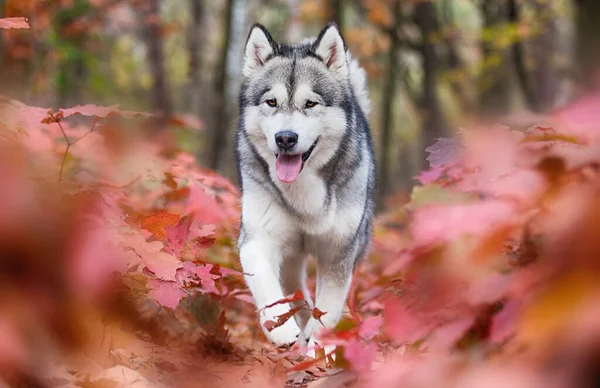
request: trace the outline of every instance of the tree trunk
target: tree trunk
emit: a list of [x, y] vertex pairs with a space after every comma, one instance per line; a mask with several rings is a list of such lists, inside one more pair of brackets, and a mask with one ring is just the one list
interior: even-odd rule
[[473, 80], [469, 77], [464, 60], [461, 55], [458, 48], [464, 44], [464, 39], [460, 37], [459, 29], [453, 7], [454, 0], [444, 0], [443, 5], [443, 12], [444, 18], [441, 24], [452, 32], [446, 34], [445, 43], [447, 52], [445, 60], [446, 69], [450, 72], [459, 75], [454, 77], [450, 85], [454, 93], [458, 98], [463, 112], [470, 112], [474, 111], [476, 98], [473, 92], [472, 83]]
[[[0, 29], [0, 72], [2, 71], [3, 59], [4, 52], [3, 41], [3, 31], [4, 30]], [[0, 18], [3, 18], [5, 9], [6, 1], [4, 0], [0, 0]]]
[[559, 39], [556, 21], [557, 16], [554, 7], [554, 2], [544, 2], [536, 0], [530, 0], [531, 6], [537, 16], [534, 31], [535, 37], [528, 44], [532, 61], [532, 71], [534, 103], [531, 108], [536, 112], [546, 112], [554, 108], [556, 101], [558, 90], [558, 84], [559, 78], [556, 69], [556, 65], [553, 59], [557, 56]]
[[384, 79], [384, 83], [382, 91], [381, 118], [381, 131], [379, 152], [380, 152], [378, 171], [379, 171], [377, 205], [379, 209], [383, 208], [385, 196], [389, 194], [391, 189], [389, 173], [390, 169], [391, 149], [392, 144], [391, 142], [393, 126], [393, 110], [394, 102], [397, 90], [398, 70], [398, 52], [401, 47], [401, 42], [398, 36], [395, 32], [398, 28], [401, 21], [401, 9], [399, 0], [395, 0], [392, 6], [392, 12], [394, 19], [394, 27], [389, 35], [391, 43], [388, 55], [387, 73]]
[[289, 25], [287, 31], [286, 41], [290, 43], [299, 43], [302, 39], [302, 23], [300, 19], [300, 0], [288, 0], [288, 15]]
[[[515, 70], [522, 93], [529, 109], [535, 112], [544, 112], [553, 108], [556, 102], [558, 90], [558, 76], [553, 58], [558, 54], [558, 31], [555, 18], [557, 17], [552, 3], [546, 2], [542, 3], [536, 0], [531, 0], [526, 4], [519, 5], [518, 0], [509, 0], [509, 20], [516, 25], [524, 22], [531, 27], [532, 38], [527, 41], [517, 40], [513, 45], [513, 56], [515, 63]], [[528, 20], [522, 20], [521, 11], [523, 7], [531, 8], [529, 13], [536, 16]], [[531, 62], [531, 67], [525, 64]]]
[[152, 103], [152, 108], [162, 119], [162, 124], [164, 124], [165, 120], [173, 114], [173, 107], [169, 92], [167, 76], [164, 67], [164, 62], [163, 43], [161, 34], [160, 13], [159, 0], [146, 0], [147, 8], [144, 14], [145, 36], [147, 44], [149, 65], [153, 78]]
[[600, 34], [600, 1], [596, 0], [575, 0], [577, 7], [576, 28], [577, 26], [577, 58], [575, 62], [579, 64], [578, 77], [581, 86], [585, 89], [589, 87], [597, 87], [600, 82], [599, 65], [600, 67], [600, 45], [598, 41]]
[[221, 35], [222, 41], [217, 62], [214, 69], [213, 89], [211, 98], [213, 103], [213, 123], [207, 133], [207, 141], [204, 148], [205, 163], [206, 167], [216, 170], [219, 166], [220, 159], [226, 146], [227, 136], [228, 131], [227, 126], [228, 114], [227, 105], [225, 102], [225, 91], [227, 82], [227, 68], [229, 48], [231, 38], [231, 34], [233, 10], [233, 0], [227, 0], [225, 4]]
[[344, 27], [343, 22], [343, 5], [344, 1], [342, 0], [330, 0], [330, 4], [329, 5], [331, 21], [335, 22], [340, 30], [341, 31], [342, 31]]
[[63, 50], [70, 54], [58, 56], [57, 71], [55, 76], [56, 94], [57, 99], [56, 103], [58, 107], [65, 107], [74, 105], [80, 103], [84, 91], [88, 73], [86, 58], [86, 45], [89, 37], [88, 32], [84, 30], [75, 32], [69, 32], [69, 30], [79, 19], [84, 18], [90, 13], [91, 9], [87, 0], [77, 0], [68, 6], [62, 7], [55, 13], [53, 23], [53, 28], [57, 38], [56, 43]]
[[[537, 100], [535, 95], [533, 82], [528, 70], [526, 63], [526, 52], [524, 43], [520, 38], [512, 45], [512, 54], [515, 66], [515, 71], [523, 97], [529, 109], [533, 111], [537, 111]], [[508, 20], [515, 25], [517, 25], [522, 22], [521, 17], [520, 7], [517, 0], [508, 0]]]
[[498, 35], [505, 34], [504, 28], [507, 28], [510, 21], [510, 10], [508, 0], [484, 0], [482, 5], [483, 9], [484, 27], [487, 31], [492, 31], [492, 36], [485, 37], [483, 43], [483, 69], [479, 80], [480, 98], [480, 112], [485, 116], [497, 116], [509, 113], [511, 106], [511, 98], [513, 82], [513, 51], [510, 45], [500, 45], [501, 39], [497, 39]]
[[200, 55], [202, 48], [202, 38], [203, 34], [202, 29], [203, 17], [204, 11], [203, 0], [189, 0], [191, 18], [188, 30], [187, 44], [189, 57], [188, 62], [188, 83], [186, 93], [186, 98], [184, 100], [184, 109], [199, 116], [200, 114], [200, 91], [201, 85], [200, 72], [201, 68]]
[[[414, 19], [421, 32], [423, 39], [421, 48], [423, 72], [423, 80], [422, 93], [418, 103], [422, 116], [422, 148], [427, 147], [435, 142], [435, 139], [441, 137], [445, 133], [446, 127], [446, 123], [442, 112], [437, 89], [437, 85], [439, 81], [439, 60], [436, 51], [436, 44], [432, 38], [435, 33], [439, 31], [440, 28], [435, 7], [433, 3], [429, 2], [420, 2], [415, 8]], [[425, 154], [423, 154], [421, 164], [425, 162]]]

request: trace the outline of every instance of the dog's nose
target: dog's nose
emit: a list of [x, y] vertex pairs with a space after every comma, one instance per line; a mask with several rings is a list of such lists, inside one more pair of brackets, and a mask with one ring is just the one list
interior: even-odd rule
[[281, 150], [287, 151], [293, 148], [297, 144], [298, 140], [298, 135], [291, 131], [282, 131], [275, 134], [276, 143]]

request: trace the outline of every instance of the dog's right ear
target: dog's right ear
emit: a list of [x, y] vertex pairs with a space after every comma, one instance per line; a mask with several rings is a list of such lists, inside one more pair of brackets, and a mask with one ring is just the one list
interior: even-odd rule
[[270, 56], [276, 54], [277, 46], [270, 34], [265, 27], [257, 23], [251, 27], [246, 44], [243, 69], [243, 74], [245, 77], [249, 77], [255, 72], [262, 68]]

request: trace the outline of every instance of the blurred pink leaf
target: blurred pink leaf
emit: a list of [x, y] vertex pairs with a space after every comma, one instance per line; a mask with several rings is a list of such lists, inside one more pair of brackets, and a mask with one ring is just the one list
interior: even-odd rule
[[437, 328], [434, 331], [429, 342], [432, 349], [437, 351], [442, 350], [448, 350], [456, 344], [464, 335], [467, 331], [475, 322], [475, 317], [466, 317], [447, 324]]
[[501, 311], [494, 316], [492, 322], [490, 330], [490, 340], [494, 343], [499, 343], [504, 341], [512, 335], [515, 331], [520, 314], [521, 308], [521, 302], [513, 300], [511, 300], [505, 303]]
[[226, 218], [226, 213], [221, 206], [214, 198], [197, 185], [193, 184], [190, 187], [190, 192], [186, 206], [185, 212], [190, 215], [193, 215], [194, 220], [202, 222], [204, 224], [218, 224]]
[[10, 18], [0, 18], [0, 29], [29, 29], [30, 27], [28, 23], [26, 18], [22, 17], [14, 17]]
[[149, 295], [161, 305], [167, 307], [174, 309], [178, 306], [180, 299], [187, 295], [180, 287], [177, 283], [170, 281], [164, 281], [153, 279], [148, 280], [148, 285], [150, 289]]
[[380, 314], [376, 316], [369, 317], [362, 322], [359, 331], [359, 336], [363, 339], [368, 341], [375, 337], [379, 332], [384, 322], [383, 318]]
[[360, 373], [365, 373], [369, 371], [376, 355], [378, 347], [375, 343], [371, 342], [364, 346], [363, 347], [358, 339], [351, 338], [345, 346], [344, 352], [344, 356], [351, 364], [356, 371]]
[[457, 161], [460, 156], [461, 150], [459, 141], [455, 138], [439, 138], [436, 143], [426, 148], [425, 151], [429, 153], [427, 159], [430, 163], [430, 167], [434, 168], [444, 166], [450, 163]]
[[483, 236], [497, 228], [515, 223], [515, 206], [508, 202], [496, 200], [488, 200], [472, 204], [444, 206], [434, 205], [421, 208], [415, 212], [412, 227], [413, 236], [417, 245], [427, 245], [439, 243], [444, 243], [455, 240], [466, 235]]

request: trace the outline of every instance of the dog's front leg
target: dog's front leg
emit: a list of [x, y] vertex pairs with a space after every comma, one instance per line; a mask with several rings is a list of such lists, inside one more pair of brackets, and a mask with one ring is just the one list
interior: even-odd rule
[[245, 278], [255, 300], [256, 306], [259, 310], [260, 324], [268, 339], [278, 347], [290, 345], [297, 341], [300, 330], [294, 319], [289, 319], [282, 325], [269, 332], [264, 325], [267, 321], [277, 321], [277, 317], [291, 310], [289, 304], [279, 304], [268, 308], [264, 307], [284, 298], [281, 283], [281, 274], [282, 256], [278, 247], [273, 243], [273, 239], [266, 236], [255, 236], [244, 243], [240, 248], [240, 259], [244, 272], [248, 274]]
[[303, 331], [302, 338], [310, 347], [314, 346], [314, 335], [317, 330], [323, 327], [330, 328], [335, 327], [341, 317], [343, 309], [352, 279], [353, 271], [353, 261], [319, 260], [317, 266], [317, 279], [316, 300], [315, 307], [325, 314], [318, 320], [311, 317]]

